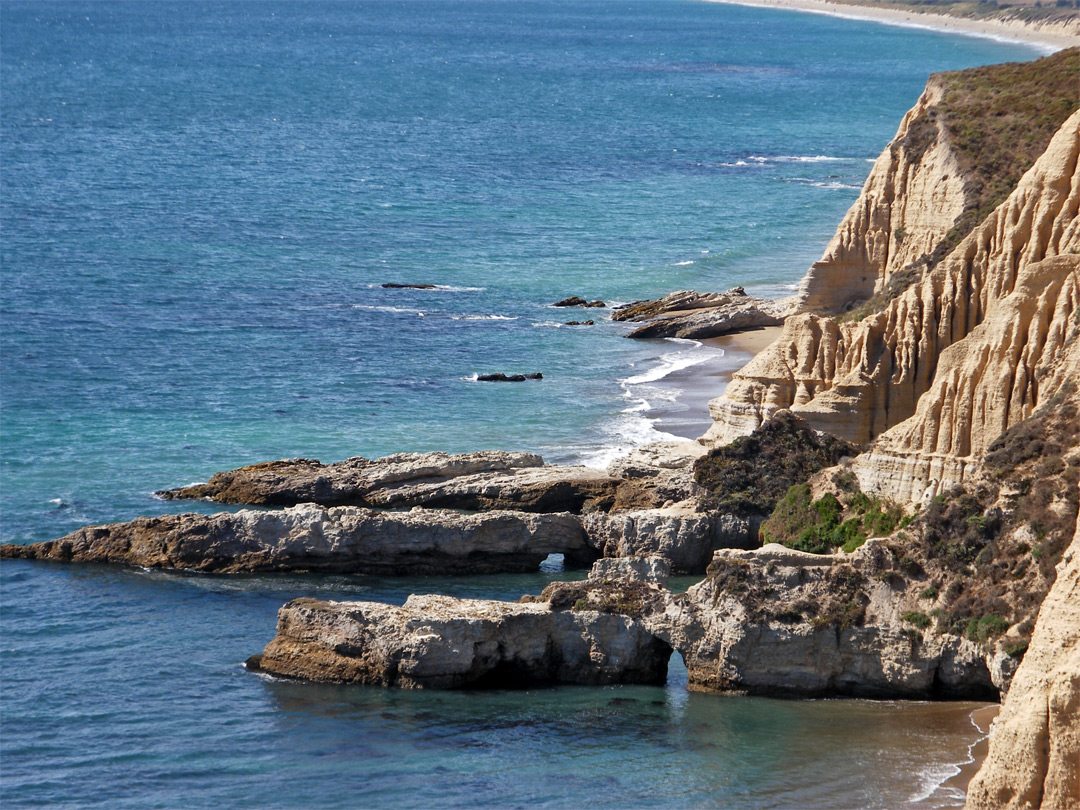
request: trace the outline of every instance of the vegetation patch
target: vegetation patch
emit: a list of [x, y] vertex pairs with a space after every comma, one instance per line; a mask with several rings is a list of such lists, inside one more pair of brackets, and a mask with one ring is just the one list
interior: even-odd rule
[[902, 614], [901, 619], [905, 622], [910, 624], [917, 628], [924, 629], [929, 627], [931, 623], [931, 619], [927, 614], [916, 611], [909, 611]]
[[538, 601], [547, 601], [554, 610], [594, 611], [640, 618], [662, 594], [657, 587], [641, 582], [606, 580], [599, 582], [586, 580], [569, 582], [552, 582], [543, 591]]
[[749, 436], [741, 437], [730, 444], [713, 450], [696, 461], [694, 467], [694, 479], [705, 489], [704, 508], [743, 517], [768, 516], [792, 486], [803, 483], [823, 468], [834, 465], [844, 456], [854, 455], [857, 451], [853, 445], [827, 435], [819, 435], [802, 420], [790, 412], [780, 411]]
[[840, 497], [828, 492], [818, 499], [813, 501], [810, 487], [804, 483], [792, 486], [778, 503], [771, 516], [762, 526], [760, 535], [763, 543], [776, 542], [792, 548], [813, 553], [830, 553], [839, 547], [849, 553], [861, 546], [868, 537], [887, 537], [906, 519], [902, 508], [890, 501], [869, 496], [861, 491], [850, 474], [843, 474], [836, 479]]
[[1029, 626], [1056, 576], [1055, 568], [1074, 535], [1080, 503], [1080, 414], [1075, 385], [1068, 385], [1030, 418], [1010, 428], [991, 446], [984, 458], [985, 477], [933, 499], [891, 545], [890, 563], [876, 575], [894, 580], [902, 574], [914, 578], [929, 572], [933, 581], [918, 594], [919, 598], [937, 601], [938, 630], [982, 641], [994, 638], [1014, 623], [1021, 638], [1030, 634]]

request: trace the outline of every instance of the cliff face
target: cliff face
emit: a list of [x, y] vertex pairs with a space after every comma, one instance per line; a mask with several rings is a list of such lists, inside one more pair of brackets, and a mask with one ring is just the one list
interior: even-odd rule
[[[923, 395], [932, 389], [944, 393], [972, 352], [987, 351], [1008, 332], [1012, 341], [1011, 352], [1002, 356], [1003, 363], [1024, 363], [1021, 372], [1006, 381], [1007, 392], [998, 391], [979, 414], [984, 424], [1008, 425], [1025, 417], [1038, 402], [1038, 385], [1032, 374], [1063, 349], [1076, 303], [1080, 239], [1077, 212], [1080, 201], [1080, 112], [1070, 116], [1008, 198], [931, 271], [877, 312], [856, 323], [806, 313], [788, 318], [778, 340], [735, 375], [724, 396], [709, 404], [715, 423], [703, 440], [721, 445], [752, 430], [782, 407], [791, 409], [813, 426], [862, 446], [914, 415]], [[977, 430], [975, 439], [966, 412], [961, 406], [947, 436], [936, 430], [932, 448], [923, 443], [917, 450], [955, 454], [994, 440], [996, 433]], [[991, 323], [950, 355], [942, 356], [948, 348], [968, 338], [985, 320]], [[941, 393], [935, 394], [938, 412], [954, 413]], [[953, 443], [953, 435], [967, 436]]]
[[943, 95], [943, 86], [933, 77], [915, 106], [905, 115], [893, 140], [877, 159], [859, 197], [843, 219], [821, 259], [812, 266], [799, 287], [799, 309], [806, 311], [838, 312], [881, 291], [891, 278], [925, 254], [931, 254], [966, 208], [968, 197], [954, 151], [933, 114]]
[[988, 757], [968, 788], [966, 810], [1014, 810], [1026, 809], [1063, 810], [1080, 806], [1080, 520], [1073, 540], [1059, 568], [1055, 584], [1043, 603], [1029, 649], [1014, 678], [1013, 685], [992, 728]]

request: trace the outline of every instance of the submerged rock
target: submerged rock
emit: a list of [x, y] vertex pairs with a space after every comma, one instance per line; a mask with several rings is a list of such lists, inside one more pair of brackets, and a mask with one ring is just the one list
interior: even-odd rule
[[402, 607], [370, 602], [338, 603], [299, 598], [279, 610], [277, 634], [264, 651], [248, 660], [249, 668], [281, 676], [321, 682], [352, 683], [408, 688], [504, 688], [540, 684], [569, 684], [664, 683], [671, 649], [631, 617], [589, 610], [554, 610], [548, 603], [515, 603], [412, 595]]
[[187, 513], [84, 528], [57, 540], [26, 546], [0, 545], [1, 557], [79, 562], [105, 562], [152, 568], [182, 569], [218, 573], [294, 571], [395, 574], [468, 574], [535, 571], [549, 554], [592, 556], [579, 520], [566, 512], [541, 515], [507, 511], [471, 515], [441, 510], [415, 510], [408, 512], [381, 512], [355, 507], [327, 508], [306, 504], [277, 511], [248, 510], [210, 515]]
[[414, 289], [427, 290], [436, 289], [437, 285], [426, 283], [398, 283], [388, 282], [381, 285], [383, 288], [392, 289]]

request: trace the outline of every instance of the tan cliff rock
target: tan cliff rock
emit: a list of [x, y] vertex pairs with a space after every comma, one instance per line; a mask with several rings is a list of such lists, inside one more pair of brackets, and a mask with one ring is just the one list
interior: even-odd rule
[[[723, 396], [709, 403], [714, 424], [702, 441], [721, 445], [750, 432], [779, 409], [788, 408], [815, 427], [862, 446], [914, 415], [920, 399], [934, 384], [944, 350], [968, 337], [984, 320], [998, 323], [998, 330], [1021, 331], [1021, 324], [1006, 325], [1008, 319], [1030, 311], [1034, 324], [1054, 337], [1064, 332], [1075, 293], [1075, 263], [1080, 253], [1080, 226], [1076, 220], [1080, 194], [1080, 112], [1072, 114], [1006, 200], [977, 227], [936, 268], [891, 301], [882, 311], [853, 323], [806, 313], [788, 318], [778, 339], [734, 376]], [[1034, 296], [1039, 278], [1062, 277], [1053, 297], [1041, 296], [1035, 308], [1011, 297], [1018, 289]], [[1057, 336], [1048, 341], [1037, 333], [1028, 341], [1028, 364], [1039, 365], [1044, 349], [1052, 352], [1062, 346]], [[1037, 267], [1043, 260], [1059, 256], [1069, 257]], [[978, 336], [988, 338], [991, 326]]]
[[987, 319], [962, 340], [942, 351], [932, 387], [920, 398], [915, 415], [884, 432], [869, 450], [855, 459], [852, 468], [863, 490], [901, 501], [916, 502], [965, 482], [979, 467], [983, 454], [1000, 435], [1032, 414], [1041, 403], [1057, 395], [1066, 382], [1080, 380], [1080, 256], [1060, 256], [1027, 265], [1012, 294], [1003, 299]]
[[1011, 688], [991, 731], [988, 756], [968, 788], [966, 810], [1069, 810], [1080, 806], [1080, 523], [1078, 519], [1074, 540], [1058, 568], [1057, 580], [1042, 605], [1028, 651], [1013, 680]]
[[[949, 140], [942, 135], [940, 122], [931, 121], [930, 114], [942, 99], [943, 87], [934, 76], [913, 108], [904, 117], [892, 141], [875, 162], [860, 195], [845, 216], [821, 258], [813, 264], [799, 286], [797, 310], [802, 311], [838, 312], [881, 291], [890, 278], [924, 255], [932, 252], [963, 212], [968, 201], [963, 176]], [[923, 138], [910, 137], [928, 128]]]

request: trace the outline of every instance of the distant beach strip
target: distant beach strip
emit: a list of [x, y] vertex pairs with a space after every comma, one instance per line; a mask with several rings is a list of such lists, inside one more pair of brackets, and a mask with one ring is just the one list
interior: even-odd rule
[[1080, 15], [1067, 22], [1056, 21], [1040, 22], [1017, 19], [976, 19], [905, 9], [897, 9], [821, 0], [704, 0], [710, 2], [807, 12], [860, 20], [869, 20], [891, 25], [941, 31], [947, 33], [989, 38], [1001, 41], [1018, 42], [1040, 46], [1047, 54], [1071, 47], [1080, 46]]

